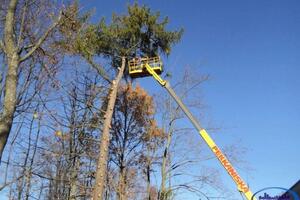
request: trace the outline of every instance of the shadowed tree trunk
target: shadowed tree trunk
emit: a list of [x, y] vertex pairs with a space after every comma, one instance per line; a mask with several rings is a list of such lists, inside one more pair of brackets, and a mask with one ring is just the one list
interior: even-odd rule
[[100, 150], [97, 167], [96, 175], [96, 179], [95, 186], [93, 194], [93, 200], [102, 200], [103, 198], [103, 194], [104, 188], [106, 181], [106, 173], [108, 158], [108, 151], [110, 139], [110, 134], [109, 136], [111, 121], [115, 103], [117, 96], [118, 87], [119, 83], [122, 78], [124, 72], [125, 66], [125, 57], [122, 57], [122, 64], [117, 75], [116, 79], [112, 82], [108, 97], [108, 103], [104, 118], [103, 128], [102, 132], [102, 136], [100, 146]]

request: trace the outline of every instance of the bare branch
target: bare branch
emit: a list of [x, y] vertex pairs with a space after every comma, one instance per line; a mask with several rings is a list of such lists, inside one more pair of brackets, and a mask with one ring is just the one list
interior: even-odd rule
[[24, 25], [27, 12], [28, 4], [27, 6], [27, 1], [25, 1], [25, 4], [23, 8], [23, 12], [20, 26], [20, 30], [18, 40], [17, 45], [19, 48], [22, 41], [22, 36], [24, 29]]
[[3, 189], [11, 184], [12, 184], [17, 181], [21, 179], [24, 175], [22, 175], [20, 176], [15, 178], [11, 181], [7, 182], [1, 186], [0, 187], [0, 191], [3, 190]]
[[60, 12], [58, 19], [54, 22], [44, 34], [37, 42], [31, 50], [25, 55], [21, 58], [20, 57], [20, 62], [22, 62], [29, 58], [42, 44], [46, 39], [48, 36], [53, 30], [60, 22], [62, 17], [62, 12]]
[[108, 82], [111, 84], [112, 83], [110, 79], [103, 68], [98, 66], [98, 65], [93, 62], [92, 59], [88, 58], [89, 57], [84, 57], [89, 64], [95, 69], [97, 70], [98, 74], [102, 77]]

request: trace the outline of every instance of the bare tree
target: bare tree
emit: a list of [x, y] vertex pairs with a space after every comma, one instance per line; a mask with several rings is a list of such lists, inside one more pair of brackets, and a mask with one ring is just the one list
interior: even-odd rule
[[[196, 163], [200, 166], [199, 158], [201, 161], [201, 156], [193, 157], [191, 152], [198, 154], [194, 149], [198, 151], [201, 149], [193, 146], [192, 142], [189, 142], [189, 145], [185, 145], [185, 148], [180, 148], [176, 147], [182, 140], [187, 141], [186, 134], [194, 130], [187, 127], [189, 126], [178, 126], [177, 123], [184, 118], [183, 114], [180, 108], [169, 95], [162, 100], [161, 97], [164, 95], [159, 95], [159, 101], [164, 103], [158, 103], [160, 106], [159, 112], [160, 110], [162, 117], [163, 126], [167, 134], [161, 157], [161, 166], [160, 170], [161, 176], [161, 183], [159, 193], [159, 200], [172, 200], [179, 190], [188, 190], [195, 193], [200, 193], [198, 188], [196, 187], [195, 183], [202, 184], [203, 179], [200, 174], [193, 174], [190, 172], [185, 172], [184, 168], [191, 166]], [[197, 110], [201, 109], [203, 105], [200, 96], [194, 94], [199, 94], [199, 86], [204, 82], [208, 80], [208, 76], [204, 75], [196, 75], [196, 72], [191, 73], [191, 69], [186, 67], [183, 75], [179, 81], [174, 84], [176, 90], [180, 97], [188, 104], [190, 108], [197, 108]], [[175, 179], [180, 176], [185, 176], [185, 179], [191, 181], [181, 182], [172, 184], [172, 180], [178, 182], [172, 179]], [[211, 182], [211, 185], [217, 184], [217, 180], [215, 183]], [[204, 157], [207, 156], [200, 154]], [[203, 157], [202, 160], [206, 160]]]
[[[3, 31], [1, 30], [0, 48], [4, 56], [2, 61], [6, 71], [2, 74], [1, 81], [5, 81], [3, 88], [1, 86], [1, 96], [3, 100], [1, 103], [0, 130], [0, 160], [12, 127], [15, 112], [17, 107], [20, 103], [21, 96], [25, 94], [23, 89], [18, 92], [19, 82], [21, 81], [22, 71], [21, 65], [25, 65], [37, 58], [39, 59], [47, 57], [50, 59], [49, 43], [49, 39], [55, 32], [58, 26], [67, 20], [63, 15], [63, 9], [57, 9], [58, 4], [54, 6], [50, 1], [16, 0], [12, 0], [3, 2], [2, 9], [2, 13], [4, 18], [3, 23]], [[53, 21], [50, 24], [49, 21]]]
[[[110, 156], [111, 168], [115, 166], [118, 177], [116, 187], [117, 198], [121, 200], [132, 199], [135, 194], [131, 191], [138, 191], [134, 189], [139, 187], [135, 182], [137, 177], [141, 178], [139, 174], [143, 174], [146, 170], [150, 174], [151, 164], [150, 152], [160, 138], [163, 138], [163, 132], [158, 128], [155, 120], [154, 119], [154, 104], [151, 96], [138, 86], [134, 87], [130, 84], [126, 85], [122, 85], [119, 89], [112, 120], [110, 151]], [[143, 181], [140, 179], [139, 183]], [[147, 176], [149, 181], [149, 176]]]
[[99, 79], [96, 74], [91, 73], [88, 77], [88, 73], [76, 73], [74, 80], [70, 83], [66, 83], [65, 91], [61, 93], [61, 104], [63, 107], [63, 112], [52, 115], [53, 124], [51, 125], [55, 136], [54, 140], [50, 137], [44, 137], [44, 146], [49, 150], [43, 151], [42, 159], [48, 163], [39, 174], [46, 174], [49, 179], [47, 197], [49, 199], [85, 199], [91, 197], [91, 192], [94, 181], [95, 168], [98, 151], [99, 139], [95, 136], [99, 134], [96, 128], [100, 122], [98, 120], [101, 113], [96, 106], [99, 102], [104, 97], [100, 96], [105, 88], [99, 83]]

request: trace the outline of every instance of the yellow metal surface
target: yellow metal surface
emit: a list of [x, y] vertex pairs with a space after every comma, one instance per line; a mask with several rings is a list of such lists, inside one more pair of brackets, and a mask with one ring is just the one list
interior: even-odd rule
[[233, 180], [237, 185], [239, 191], [243, 193], [248, 200], [256, 200], [256, 199], [253, 195], [248, 186], [239, 175], [237, 172], [226, 157], [222, 152], [217, 146], [212, 139], [208, 134], [205, 129], [201, 129], [199, 133], [208, 145], [212, 151], [215, 155], [226, 170]]
[[216, 145], [212, 139], [208, 134], [205, 129], [201, 129], [203, 130], [200, 130], [200, 134], [205, 141], [211, 149], [215, 146], [216, 146]]
[[129, 70], [129, 75], [133, 78], [143, 77], [147, 76], [151, 76], [153, 74], [150, 74], [145, 65], [148, 64], [151, 68], [153, 70], [157, 73], [155, 74], [161, 74], [163, 70], [163, 67], [160, 57], [154, 57], [150, 58], [147, 57], [143, 58], [135, 58], [131, 60], [128, 62]]
[[147, 70], [163, 87], [166, 83], [166, 81], [165, 81], [152, 69], [150, 65], [149, 66], [147, 62], [145, 65], [145, 66]]
[[248, 192], [244, 193], [244, 194], [248, 200], [256, 200], [256, 199], [253, 195], [251, 191], [249, 190]]

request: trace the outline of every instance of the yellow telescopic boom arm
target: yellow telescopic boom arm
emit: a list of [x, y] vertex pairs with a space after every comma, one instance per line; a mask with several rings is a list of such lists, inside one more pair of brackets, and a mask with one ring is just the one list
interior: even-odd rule
[[248, 200], [256, 200], [256, 199], [253, 195], [248, 186], [242, 179], [234, 168], [226, 157], [208, 134], [204, 128], [202, 128], [200, 124], [179, 98], [171, 87], [169, 83], [161, 78], [151, 67], [148, 63], [144, 63], [147, 70], [155, 79], [157, 81], [164, 87], [173, 98], [176, 102], [181, 108], [185, 114], [190, 120], [194, 126], [198, 131], [200, 135], [204, 140], [215, 155], [226, 170], [236, 184], [239, 191], [243, 193], [247, 199]]

